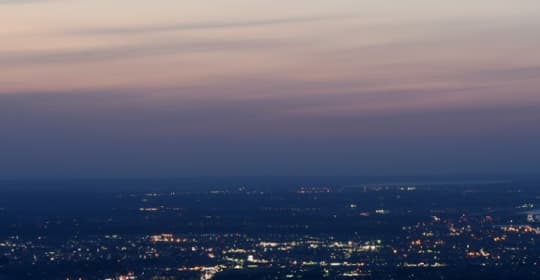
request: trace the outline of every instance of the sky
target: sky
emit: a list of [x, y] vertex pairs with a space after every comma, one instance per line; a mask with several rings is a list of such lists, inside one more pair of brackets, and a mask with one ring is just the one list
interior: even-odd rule
[[272, 175], [367, 175], [483, 173], [540, 173], [540, 0], [419, 0], [397, 1], [347, 0], [297, 0], [293, 1], [259, 0], [112, 0], [0, 0], [0, 178], [75, 177], [118, 177]]

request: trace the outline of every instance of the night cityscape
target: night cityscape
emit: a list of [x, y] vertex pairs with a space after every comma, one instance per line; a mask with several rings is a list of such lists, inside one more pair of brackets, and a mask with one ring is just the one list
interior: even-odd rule
[[0, 0], [0, 280], [408, 280], [540, 280], [540, 0], [293, 0]]
[[[0, 279], [348, 279], [538, 279], [540, 270], [540, 192], [536, 181], [427, 184], [355, 184], [353, 178], [346, 183], [322, 185], [301, 185], [294, 187], [286, 180], [270, 180], [274, 187], [225, 183], [176, 180], [138, 183], [131, 189], [110, 187], [121, 182], [55, 182], [48, 182], [49, 191], [35, 191], [35, 183], [4, 182], [0, 203]], [[93, 190], [75, 192], [63, 189], [68, 185], [95, 185]]]

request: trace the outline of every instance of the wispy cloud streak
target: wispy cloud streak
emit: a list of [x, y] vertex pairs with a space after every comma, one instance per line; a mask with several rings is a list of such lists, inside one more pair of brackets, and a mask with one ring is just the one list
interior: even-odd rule
[[325, 16], [321, 15], [319, 16], [289, 17], [283, 18], [274, 18], [254, 20], [232, 21], [210, 22], [188, 23], [181, 23], [154, 25], [147, 25], [120, 27], [97, 28], [91, 29], [83, 29], [71, 31], [70, 33], [75, 34], [104, 35], [133, 35], [149, 33], [182, 31], [191, 30], [211, 29], [234, 28], [245, 28], [292, 24], [311, 23], [316, 22], [327, 21], [344, 20], [354, 18], [350, 15], [339, 15]]

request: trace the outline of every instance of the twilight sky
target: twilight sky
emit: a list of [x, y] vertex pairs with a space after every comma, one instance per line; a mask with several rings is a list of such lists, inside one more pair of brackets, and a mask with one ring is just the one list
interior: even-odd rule
[[393, 1], [354, 0], [297, 0], [293, 1], [259, 0], [0, 0], [0, 178], [7, 177], [258, 175], [325, 175], [471, 173], [540, 173], [540, 0], [423, 0]]

